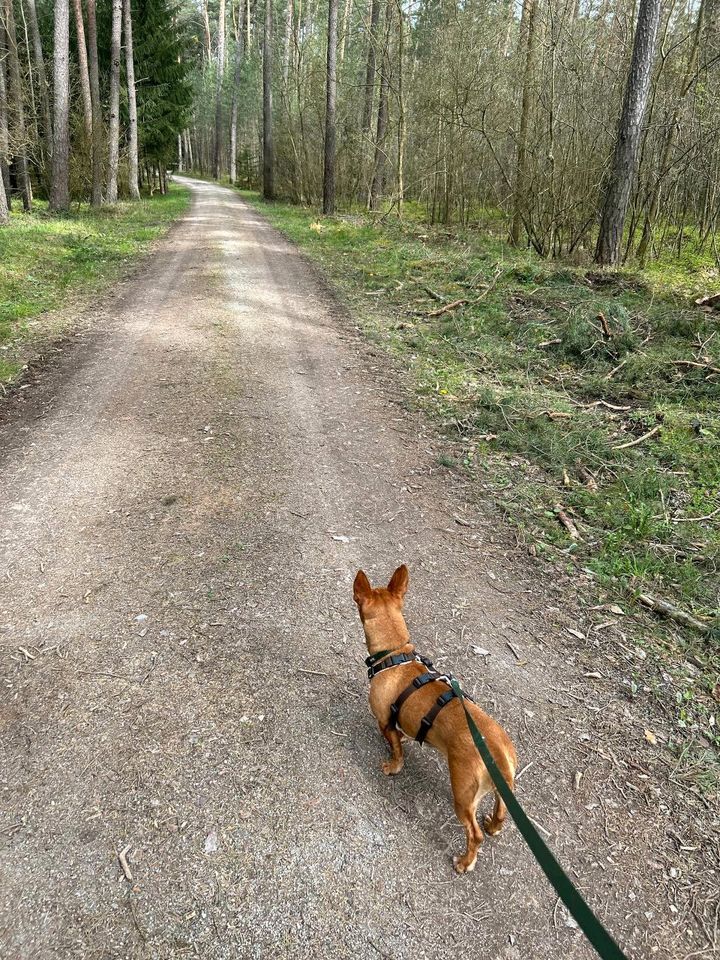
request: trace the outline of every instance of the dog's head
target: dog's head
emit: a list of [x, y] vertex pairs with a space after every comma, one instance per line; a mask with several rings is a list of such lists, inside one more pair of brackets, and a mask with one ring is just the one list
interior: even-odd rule
[[386, 587], [372, 587], [366, 574], [361, 570], [357, 573], [353, 588], [353, 594], [365, 632], [369, 652], [381, 649], [393, 649], [408, 642], [409, 636], [402, 613], [403, 604], [409, 581], [408, 568], [403, 564], [396, 569]]

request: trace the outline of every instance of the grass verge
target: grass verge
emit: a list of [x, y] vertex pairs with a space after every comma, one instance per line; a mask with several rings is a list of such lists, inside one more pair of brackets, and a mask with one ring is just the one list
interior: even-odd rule
[[[719, 289], [720, 277], [714, 264], [694, 263], [684, 269], [606, 272], [549, 262], [473, 232], [450, 233], [415, 222], [373, 222], [366, 217], [320, 218], [312, 211], [288, 205], [263, 203], [257, 194], [244, 194], [269, 220], [315, 260], [345, 295], [364, 330], [410, 368], [420, 405], [431, 412], [454, 443], [455, 456], [442, 458], [447, 467], [469, 471], [488, 487], [532, 552], [563, 565], [574, 577], [590, 578], [597, 601], [610, 607], [647, 595], [669, 602], [694, 616], [706, 631], [686, 630], [672, 621], [654, 631], [654, 640], [666, 649], [670, 660], [691, 667], [683, 676], [673, 719], [679, 727], [702, 734], [702, 741], [720, 745], [715, 718], [720, 691], [716, 684], [720, 643], [720, 317], [695, 307], [691, 297]], [[631, 696], [638, 687], [628, 679]]]
[[171, 223], [188, 208], [189, 192], [174, 184], [167, 195], [95, 209], [84, 204], [66, 216], [50, 215], [42, 202], [36, 202], [34, 214], [13, 213], [10, 225], [0, 230], [0, 384], [13, 380], [22, 368], [21, 350], [35, 334], [33, 321], [44, 313], [57, 310], [78, 299], [99, 293], [127, 272], [131, 264], [168, 230]]

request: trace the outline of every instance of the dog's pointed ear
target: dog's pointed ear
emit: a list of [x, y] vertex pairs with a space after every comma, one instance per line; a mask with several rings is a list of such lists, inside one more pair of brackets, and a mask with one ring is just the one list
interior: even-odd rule
[[371, 585], [364, 571], [360, 570], [355, 577], [353, 588], [353, 596], [356, 603], [360, 604], [370, 598], [372, 591]]
[[407, 567], [403, 564], [396, 569], [392, 576], [387, 588], [389, 592], [395, 596], [398, 600], [402, 601], [407, 591], [409, 580], [409, 573]]

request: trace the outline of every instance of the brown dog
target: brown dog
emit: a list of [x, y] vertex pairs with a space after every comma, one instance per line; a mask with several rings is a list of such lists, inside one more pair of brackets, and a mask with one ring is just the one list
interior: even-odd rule
[[[403, 765], [402, 734], [417, 739], [423, 720], [441, 695], [449, 690], [449, 685], [440, 680], [425, 682], [403, 701], [394, 723], [390, 709], [397, 699], [416, 678], [428, 672], [428, 667], [420, 660], [410, 659], [392, 666], [386, 666], [392, 656], [402, 661], [402, 654], [413, 655], [414, 649], [402, 612], [409, 577], [407, 567], [403, 564], [394, 573], [387, 587], [373, 588], [364, 572], [359, 570], [354, 582], [354, 597], [364, 629], [369, 657], [368, 662], [381, 669], [371, 678], [369, 697], [371, 710], [392, 752], [391, 759], [381, 765], [386, 776], [399, 773]], [[473, 870], [484, 833], [476, 820], [476, 809], [481, 798], [495, 787], [472, 740], [462, 705], [455, 696], [436, 715], [426, 736], [428, 742], [447, 757], [456, 815], [466, 831], [467, 848], [463, 856], [454, 858], [455, 869], [461, 874]], [[465, 701], [508, 785], [513, 788], [517, 760], [513, 743], [503, 729], [474, 703]], [[500, 831], [506, 816], [506, 806], [496, 793], [494, 812], [484, 818], [484, 829], [492, 836]]]

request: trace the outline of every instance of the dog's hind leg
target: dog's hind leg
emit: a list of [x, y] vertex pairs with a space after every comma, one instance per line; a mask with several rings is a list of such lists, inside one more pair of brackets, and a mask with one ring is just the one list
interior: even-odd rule
[[477, 821], [476, 814], [477, 805], [484, 792], [474, 776], [469, 776], [467, 770], [462, 768], [451, 769], [451, 783], [453, 792], [455, 812], [466, 833], [466, 852], [460, 857], [454, 857], [453, 860], [456, 871], [460, 874], [474, 870], [478, 849], [483, 840], [483, 832]]
[[[485, 816], [483, 823], [485, 831], [490, 835], [496, 835], [501, 831], [507, 814], [507, 809], [505, 804], [496, 790], [495, 793], [495, 805], [492, 815]], [[511, 790], [514, 789], [514, 767], [505, 759], [496, 762], [504, 778]]]
[[382, 771], [387, 775], [394, 775], [400, 772], [404, 764], [404, 758], [400, 732], [396, 728], [385, 726], [379, 724], [380, 731], [389, 745], [392, 752], [391, 759], [382, 763]]

